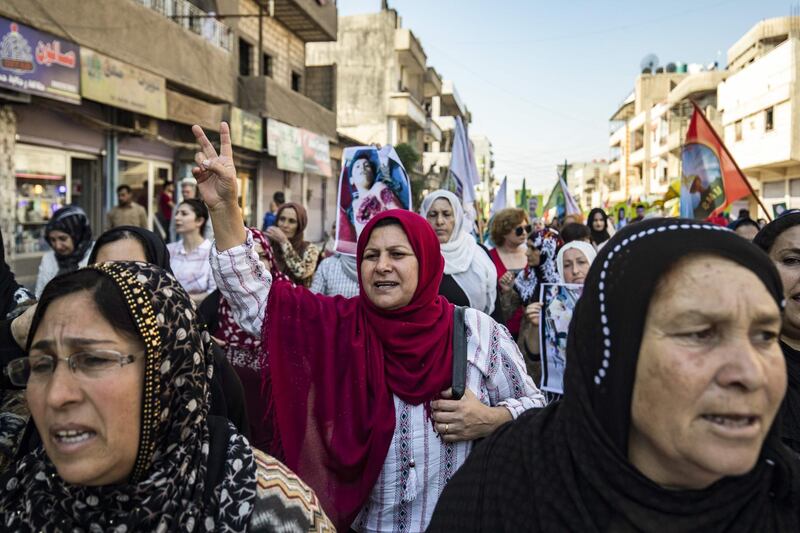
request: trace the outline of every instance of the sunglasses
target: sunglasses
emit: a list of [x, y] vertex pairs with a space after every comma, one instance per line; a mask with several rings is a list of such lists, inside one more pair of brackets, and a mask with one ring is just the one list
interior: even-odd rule
[[522, 233], [530, 234], [532, 231], [532, 225], [529, 224], [525, 226], [520, 226], [515, 228], [515, 232], [516, 236], [521, 236], [524, 234]]

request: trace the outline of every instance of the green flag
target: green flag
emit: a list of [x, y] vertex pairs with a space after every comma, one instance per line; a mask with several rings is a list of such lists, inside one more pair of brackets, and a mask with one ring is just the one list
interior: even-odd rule
[[524, 178], [523, 180], [522, 188], [517, 199], [517, 207], [527, 210], [528, 206], [528, 194], [526, 188], [526, 182]]

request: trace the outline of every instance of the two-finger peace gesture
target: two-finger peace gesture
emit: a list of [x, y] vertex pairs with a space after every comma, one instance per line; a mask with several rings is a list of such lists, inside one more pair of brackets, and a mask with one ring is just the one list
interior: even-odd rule
[[204, 201], [211, 210], [218, 206], [227, 205], [236, 205], [238, 200], [238, 186], [233, 157], [229, 125], [223, 121], [220, 126], [220, 154], [218, 154], [201, 127], [197, 125], [192, 126], [192, 131], [200, 145], [202, 151], [195, 154], [195, 161], [198, 166], [191, 170], [198, 182], [198, 187]]

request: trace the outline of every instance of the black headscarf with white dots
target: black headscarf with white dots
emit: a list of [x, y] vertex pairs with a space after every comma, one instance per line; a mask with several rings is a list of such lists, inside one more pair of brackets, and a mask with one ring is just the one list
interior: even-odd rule
[[778, 424], [773, 424], [754, 469], [742, 476], [725, 478], [703, 490], [673, 490], [661, 487], [644, 476], [628, 461], [627, 444], [631, 420], [631, 401], [639, 351], [649, 304], [657, 284], [679, 259], [695, 252], [727, 258], [755, 273], [780, 307], [783, 300], [781, 281], [772, 263], [760, 249], [725, 228], [691, 220], [651, 219], [626, 227], [608, 241], [592, 265], [573, 316], [568, 339], [564, 397], [538, 413], [529, 412], [498, 430], [476, 450], [447, 486], [438, 504], [428, 532], [459, 531], [509, 532], [514, 531], [672, 531], [798, 531], [800, 502], [798, 458], [778, 440]]

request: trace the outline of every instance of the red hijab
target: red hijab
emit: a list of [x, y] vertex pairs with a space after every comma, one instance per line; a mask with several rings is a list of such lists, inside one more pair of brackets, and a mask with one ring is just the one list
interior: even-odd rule
[[394, 394], [411, 405], [427, 404], [451, 386], [452, 366], [453, 306], [438, 294], [444, 266], [437, 237], [425, 219], [406, 210], [389, 210], [376, 216], [366, 225], [358, 241], [357, 256], [359, 270], [366, 245], [376, 224], [385, 219], [395, 219], [405, 232], [418, 261], [418, 285], [410, 303], [401, 309], [386, 311], [373, 306], [361, 287], [359, 296], [350, 299], [320, 296], [285, 282], [275, 282], [271, 288], [262, 338], [269, 367], [266, 378], [271, 384], [271, 415], [281, 442], [275, 442], [272, 451], [316, 491], [327, 514], [341, 531], [347, 531], [366, 501], [382, 469], [395, 429]]

